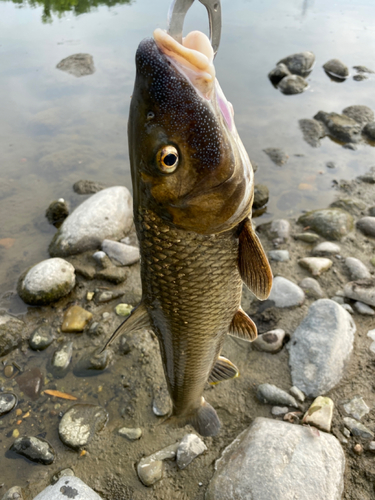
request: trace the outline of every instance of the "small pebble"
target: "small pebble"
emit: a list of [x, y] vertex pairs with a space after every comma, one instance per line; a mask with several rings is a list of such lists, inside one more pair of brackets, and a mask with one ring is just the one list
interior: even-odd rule
[[281, 329], [276, 329], [271, 331], [270, 331], [260, 335], [253, 341], [252, 345], [256, 348], [262, 351], [273, 353], [279, 352], [282, 347], [285, 336], [285, 331]]
[[139, 428], [128, 428], [124, 427], [120, 429], [119, 428], [118, 432], [120, 435], [125, 437], [129, 439], [130, 440], [139, 440], [142, 435], [142, 430]]
[[143, 484], [149, 487], [162, 478], [163, 470], [164, 466], [163, 464], [163, 460], [172, 459], [176, 458], [177, 449], [180, 444], [176, 443], [175, 444], [167, 447], [155, 453], [148, 457], [142, 459], [137, 466], [137, 472], [140, 479]]
[[120, 303], [115, 307], [115, 311], [118, 316], [126, 317], [130, 315], [131, 311], [133, 310], [133, 306], [125, 303]]
[[298, 408], [299, 404], [295, 399], [295, 398], [286, 392], [271, 384], [262, 384], [258, 386], [256, 395], [259, 401], [270, 404], [277, 405], [285, 405], [294, 407]]
[[343, 432], [344, 436], [347, 436], [345, 437], [350, 438], [351, 436], [351, 434], [349, 430], [350, 429], [344, 428], [342, 432]]
[[289, 260], [290, 259], [289, 254], [290, 253], [286, 250], [271, 250], [273, 251], [269, 251], [268, 256], [271, 261], [285, 262]]
[[113, 265], [110, 259], [107, 254], [103, 251], [98, 251], [93, 254], [93, 256], [94, 260], [104, 268], [112, 267]]
[[17, 377], [16, 380], [19, 386], [21, 391], [25, 393], [26, 395], [32, 399], [36, 399], [39, 397], [43, 384], [43, 375], [41, 371], [36, 366], [27, 370]]
[[307, 296], [310, 297], [318, 299], [323, 297], [324, 293], [318, 281], [313, 278], [307, 277], [306, 276], [299, 284], [300, 288], [304, 291]]
[[288, 422], [292, 424], [297, 424], [299, 423], [302, 416], [303, 415], [302, 412], [290, 412], [286, 414], [285, 414], [283, 418], [283, 420]]
[[20, 437], [15, 440], [11, 447], [11, 450], [23, 456], [27, 457], [31, 461], [47, 465], [51, 464], [55, 458], [55, 452], [52, 447], [48, 442], [43, 439], [36, 437], [31, 437], [23, 436], [25, 437]]
[[307, 243], [313, 243], [317, 242], [320, 238], [318, 234], [314, 233], [305, 232], [303, 233], [298, 233], [294, 235], [294, 237], [295, 239], [303, 241]]
[[368, 450], [374, 453], [375, 453], [375, 441], [371, 441], [368, 445]]
[[73, 353], [73, 341], [69, 341], [63, 343], [54, 353], [51, 361], [51, 365], [50, 370], [54, 376], [54, 377], [59, 378], [63, 378], [68, 372]]
[[357, 396], [347, 403], [346, 402], [343, 406], [346, 413], [354, 418], [359, 421], [362, 417], [368, 413], [369, 413], [370, 409], [365, 402], [361, 396]]
[[363, 262], [356, 258], [351, 257], [347, 257], [349, 258], [346, 258], [345, 263], [349, 271], [352, 280], [371, 278], [371, 275], [369, 271]]
[[0, 393], [0, 417], [5, 414], [10, 412], [16, 406], [17, 402], [17, 398], [14, 394], [10, 393], [8, 393], [2, 392], [4, 393]]
[[362, 455], [363, 451], [363, 446], [361, 444], [357, 443], [358, 444], [354, 445], [353, 450], [357, 455]]
[[330, 432], [331, 428], [333, 413], [334, 404], [332, 400], [327, 397], [323, 397], [319, 396], [313, 402], [308, 410], [305, 414], [303, 418], [303, 423], [313, 425], [321, 430], [326, 432]]
[[87, 292], [86, 297], [87, 301], [91, 301], [93, 298], [95, 294], [94, 292]]
[[361, 437], [364, 439], [373, 439], [374, 435], [372, 431], [371, 431], [366, 427], [355, 419], [348, 417], [344, 417], [343, 420], [344, 424], [350, 431], [354, 436]]
[[305, 395], [298, 387], [294, 386], [292, 386], [289, 391], [291, 394], [293, 396], [299, 401], [302, 403], [305, 401]]
[[358, 220], [356, 225], [364, 234], [371, 237], [375, 237], [375, 217], [367, 216]]
[[344, 304], [346, 303], [342, 304], [342, 307], [351, 314], [355, 313], [354, 312], [354, 311], [350, 305], [348, 304]]
[[92, 314], [76, 304], [68, 309], [65, 313], [63, 318], [63, 322], [61, 328], [62, 332], [69, 333], [78, 333], [83, 331], [85, 327], [92, 318]]
[[274, 406], [271, 410], [272, 415], [277, 416], [282, 416], [288, 413], [289, 409], [288, 407], [284, 407]]
[[313, 251], [313, 255], [321, 255], [338, 254], [342, 251], [341, 250], [340, 246], [332, 242], [326, 241], [320, 243], [314, 247]]
[[186, 434], [183, 438], [177, 448], [176, 461], [179, 469], [185, 469], [196, 457], [200, 455], [207, 450], [207, 447], [201, 439], [197, 435], [193, 434]]
[[159, 417], [168, 415], [170, 413], [172, 408], [171, 404], [171, 400], [166, 386], [160, 387], [154, 387], [154, 395], [153, 404], [152, 408], [155, 415]]
[[327, 271], [331, 267], [333, 263], [330, 259], [326, 258], [312, 257], [306, 257], [308, 258], [298, 259], [298, 263], [301, 267], [305, 268], [310, 271], [313, 276], [320, 276], [323, 272]]
[[5, 377], [9, 378], [12, 377], [12, 376], [14, 372], [14, 366], [12, 365], [6, 365], [4, 369], [4, 373]]
[[290, 234], [291, 228], [289, 221], [285, 219], [279, 219], [272, 221], [271, 225], [270, 232], [275, 234], [278, 238], [285, 240], [289, 238]]
[[359, 301], [357, 301], [354, 303], [354, 307], [359, 314], [366, 315], [374, 316], [375, 314], [375, 312], [371, 307], [364, 303]]

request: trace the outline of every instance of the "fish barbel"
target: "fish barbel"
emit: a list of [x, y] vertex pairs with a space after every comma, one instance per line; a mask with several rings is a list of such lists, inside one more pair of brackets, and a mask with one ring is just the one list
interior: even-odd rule
[[157, 29], [153, 38], [141, 41], [136, 54], [136, 78], [130, 109], [128, 133], [134, 202], [134, 220], [140, 245], [141, 260], [142, 302], [113, 335], [108, 344], [119, 335], [143, 327], [151, 328], [158, 338], [168, 388], [173, 404], [172, 421], [181, 426], [189, 423], [203, 436], [216, 435], [221, 425], [215, 410], [202, 397], [206, 381], [213, 383], [236, 377], [239, 373], [234, 364], [219, 355], [227, 333], [252, 342], [257, 336], [256, 326], [240, 306], [243, 281], [260, 300], [267, 298], [271, 289], [272, 275], [267, 259], [250, 221], [254, 187], [252, 166], [234, 125], [233, 109], [226, 99], [215, 77], [212, 48], [207, 36], [200, 32], [192, 32], [184, 38], [181, 44], [164, 31]]

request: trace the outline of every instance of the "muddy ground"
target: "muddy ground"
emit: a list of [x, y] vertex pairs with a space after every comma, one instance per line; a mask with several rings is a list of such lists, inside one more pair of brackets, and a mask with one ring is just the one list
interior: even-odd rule
[[[34, 401], [20, 394], [16, 377], [8, 380], [0, 371], [0, 386], [19, 395], [19, 406], [25, 415], [29, 409], [31, 414], [18, 425], [14, 410], [0, 419], [0, 496], [11, 486], [20, 485], [25, 489], [25, 500], [31, 499], [50, 483], [51, 477], [60, 470], [71, 466], [75, 474], [107, 500], [202, 500], [214, 470], [214, 463], [226, 446], [258, 416], [272, 418], [271, 406], [259, 403], [255, 396], [256, 387], [262, 383], [271, 383], [287, 391], [292, 385], [286, 347], [275, 355], [258, 351], [250, 344], [228, 336], [223, 353], [238, 366], [241, 375], [238, 379], [206, 388], [204, 396], [217, 411], [223, 425], [218, 437], [204, 439], [208, 450], [181, 472], [173, 461], [165, 462], [164, 478], [150, 488], [143, 486], [136, 473], [136, 465], [140, 459], [181, 439], [191, 428], [175, 429], [161, 423], [163, 419], [156, 417], [152, 410], [153, 394], [165, 383], [156, 339], [146, 331], [136, 332], [124, 342], [118, 340], [113, 347], [113, 357], [109, 367], [98, 375], [86, 378], [74, 376], [74, 367], [83, 354], [101, 344], [122, 320], [113, 311], [120, 301], [136, 305], [140, 297], [139, 264], [132, 266], [128, 282], [115, 286], [103, 281], [87, 280], [78, 274], [77, 285], [71, 294], [50, 307], [30, 308], [23, 318], [26, 324], [24, 346], [3, 358], [0, 362], [15, 362], [23, 370], [36, 366], [44, 373], [44, 388], [57, 389], [78, 397], [78, 401], [103, 405], [109, 413], [109, 422], [82, 453], [71, 450], [60, 441], [58, 434], [59, 418], [73, 403], [42, 394]], [[341, 383], [327, 394], [335, 403], [332, 433], [342, 440], [344, 410], [341, 403], [360, 394], [372, 410], [361, 420], [370, 430], [375, 431], [375, 355], [368, 349], [371, 341], [365, 334], [375, 327], [374, 317], [353, 314], [357, 328], [353, 353]], [[360, 457], [353, 452], [353, 446], [361, 440], [352, 436], [343, 447], [346, 457], [344, 500], [375, 500], [375, 456], [366, 450]], [[301, 307], [290, 309], [263, 308], [262, 303], [245, 291], [242, 303], [263, 333], [276, 327], [284, 329], [290, 337], [314, 300], [308, 297]], [[8, 450], [14, 440], [12, 433], [16, 428], [24, 435], [43, 436], [53, 445], [57, 455], [54, 463], [48, 466], [36, 464], [11, 454]], [[73, 302], [93, 312], [93, 320], [101, 323], [106, 331], [98, 336], [89, 335], [88, 330], [81, 334], [62, 334], [59, 330], [64, 312]], [[313, 245], [291, 238], [279, 247], [289, 249], [290, 262], [272, 263], [273, 275], [281, 275], [297, 283], [310, 274], [296, 263], [298, 259], [310, 255]], [[374, 274], [375, 269], [369, 262], [375, 254], [375, 241], [355, 230], [339, 243], [342, 257], [354, 256], [362, 260]], [[64, 379], [54, 379], [47, 369], [55, 348], [64, 340], [74, 340], [74, 353], [70, 371]], [[318, 279], [327, 297], [332, 297], [350, 278], [343, 260], [333, 257], [333, 267]], [[337, 196], [364, 201], [369, 207], [375, 204], [374, 185], [354, 181], [339, 184]], [[36, 327], [46, 321], [56, 333], [56, 340], [43, 354], [30, 350], [26, 340]], [[86, 293], [100, 287], [123, 291], [122, 297], [104, 304], [86, 301]], [[142, 428], [143, 434], [140, 440], [131, 442], [117, 433], [122, 426]], [[266, 251], [274, 248], [271, 240], [261, 231], [261, 239]], [[292, 235], [303, 229], [292, 219]], [[103, 312], [110, 312], [109, 318], [102, 320]], [[308, 407], [312, 400], [307, 400], [303, 406]]]

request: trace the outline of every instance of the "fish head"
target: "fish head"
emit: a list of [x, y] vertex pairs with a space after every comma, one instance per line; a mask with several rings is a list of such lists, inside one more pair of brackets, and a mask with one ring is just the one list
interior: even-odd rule
[[233, 109], [226, 99], [215, 77], [215, 69], [213, 63], [213, 52], [209, 39], [202, 32], [191, 32], [180, 44], [164, 31], [156, 29], [153, 39], [146, 39], [141, 42], [136, 53], [136, 80], [131, 102], [128, 128], [130, 161], [132, 170], [134, 204], [135, 212], [143, 208], [152, 210], [160, 217], [178, 228], [203, 234], [214, 234], [231, 229], [250, 214], [253, 197], [253, 172], [249, 158], [239, 137], [233, 119]]

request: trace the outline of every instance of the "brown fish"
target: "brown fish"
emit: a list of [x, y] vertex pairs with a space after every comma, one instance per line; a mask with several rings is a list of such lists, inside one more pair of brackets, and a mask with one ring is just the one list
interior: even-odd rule
[[257, 336], [256, 326], [240, 306], [242, 281], [261, 299], [267, 298], [271, 289], [272, 275], [267, 259], [250, 221], [254, 187], [252, 166], [234, 125], [232, 107], [226, 99], [215, 77], [212, 48], [208, 39], [202, 32], [192, 32], [180, 43], [161, 30], [155, 30], [153, 38], [141, 41], [136, 54], [137, 75], [131, 103], [128, 132], [134, 201], [134, 219], [140, 244], [143, 295], [141, 303], [113, 335], [108, 344], [119, 335], [143, 327], [151, 328], [158, 336], [167, 385], [173, 404], [172, 420], [180, 426], [190, 423], [203, 436], [216, 435], [221, 425], [217, 413], [202, 397], [206, 382], [215, 383], [238, 376], [238, 369], [220, 354], [226, 333], [252, 342]]

